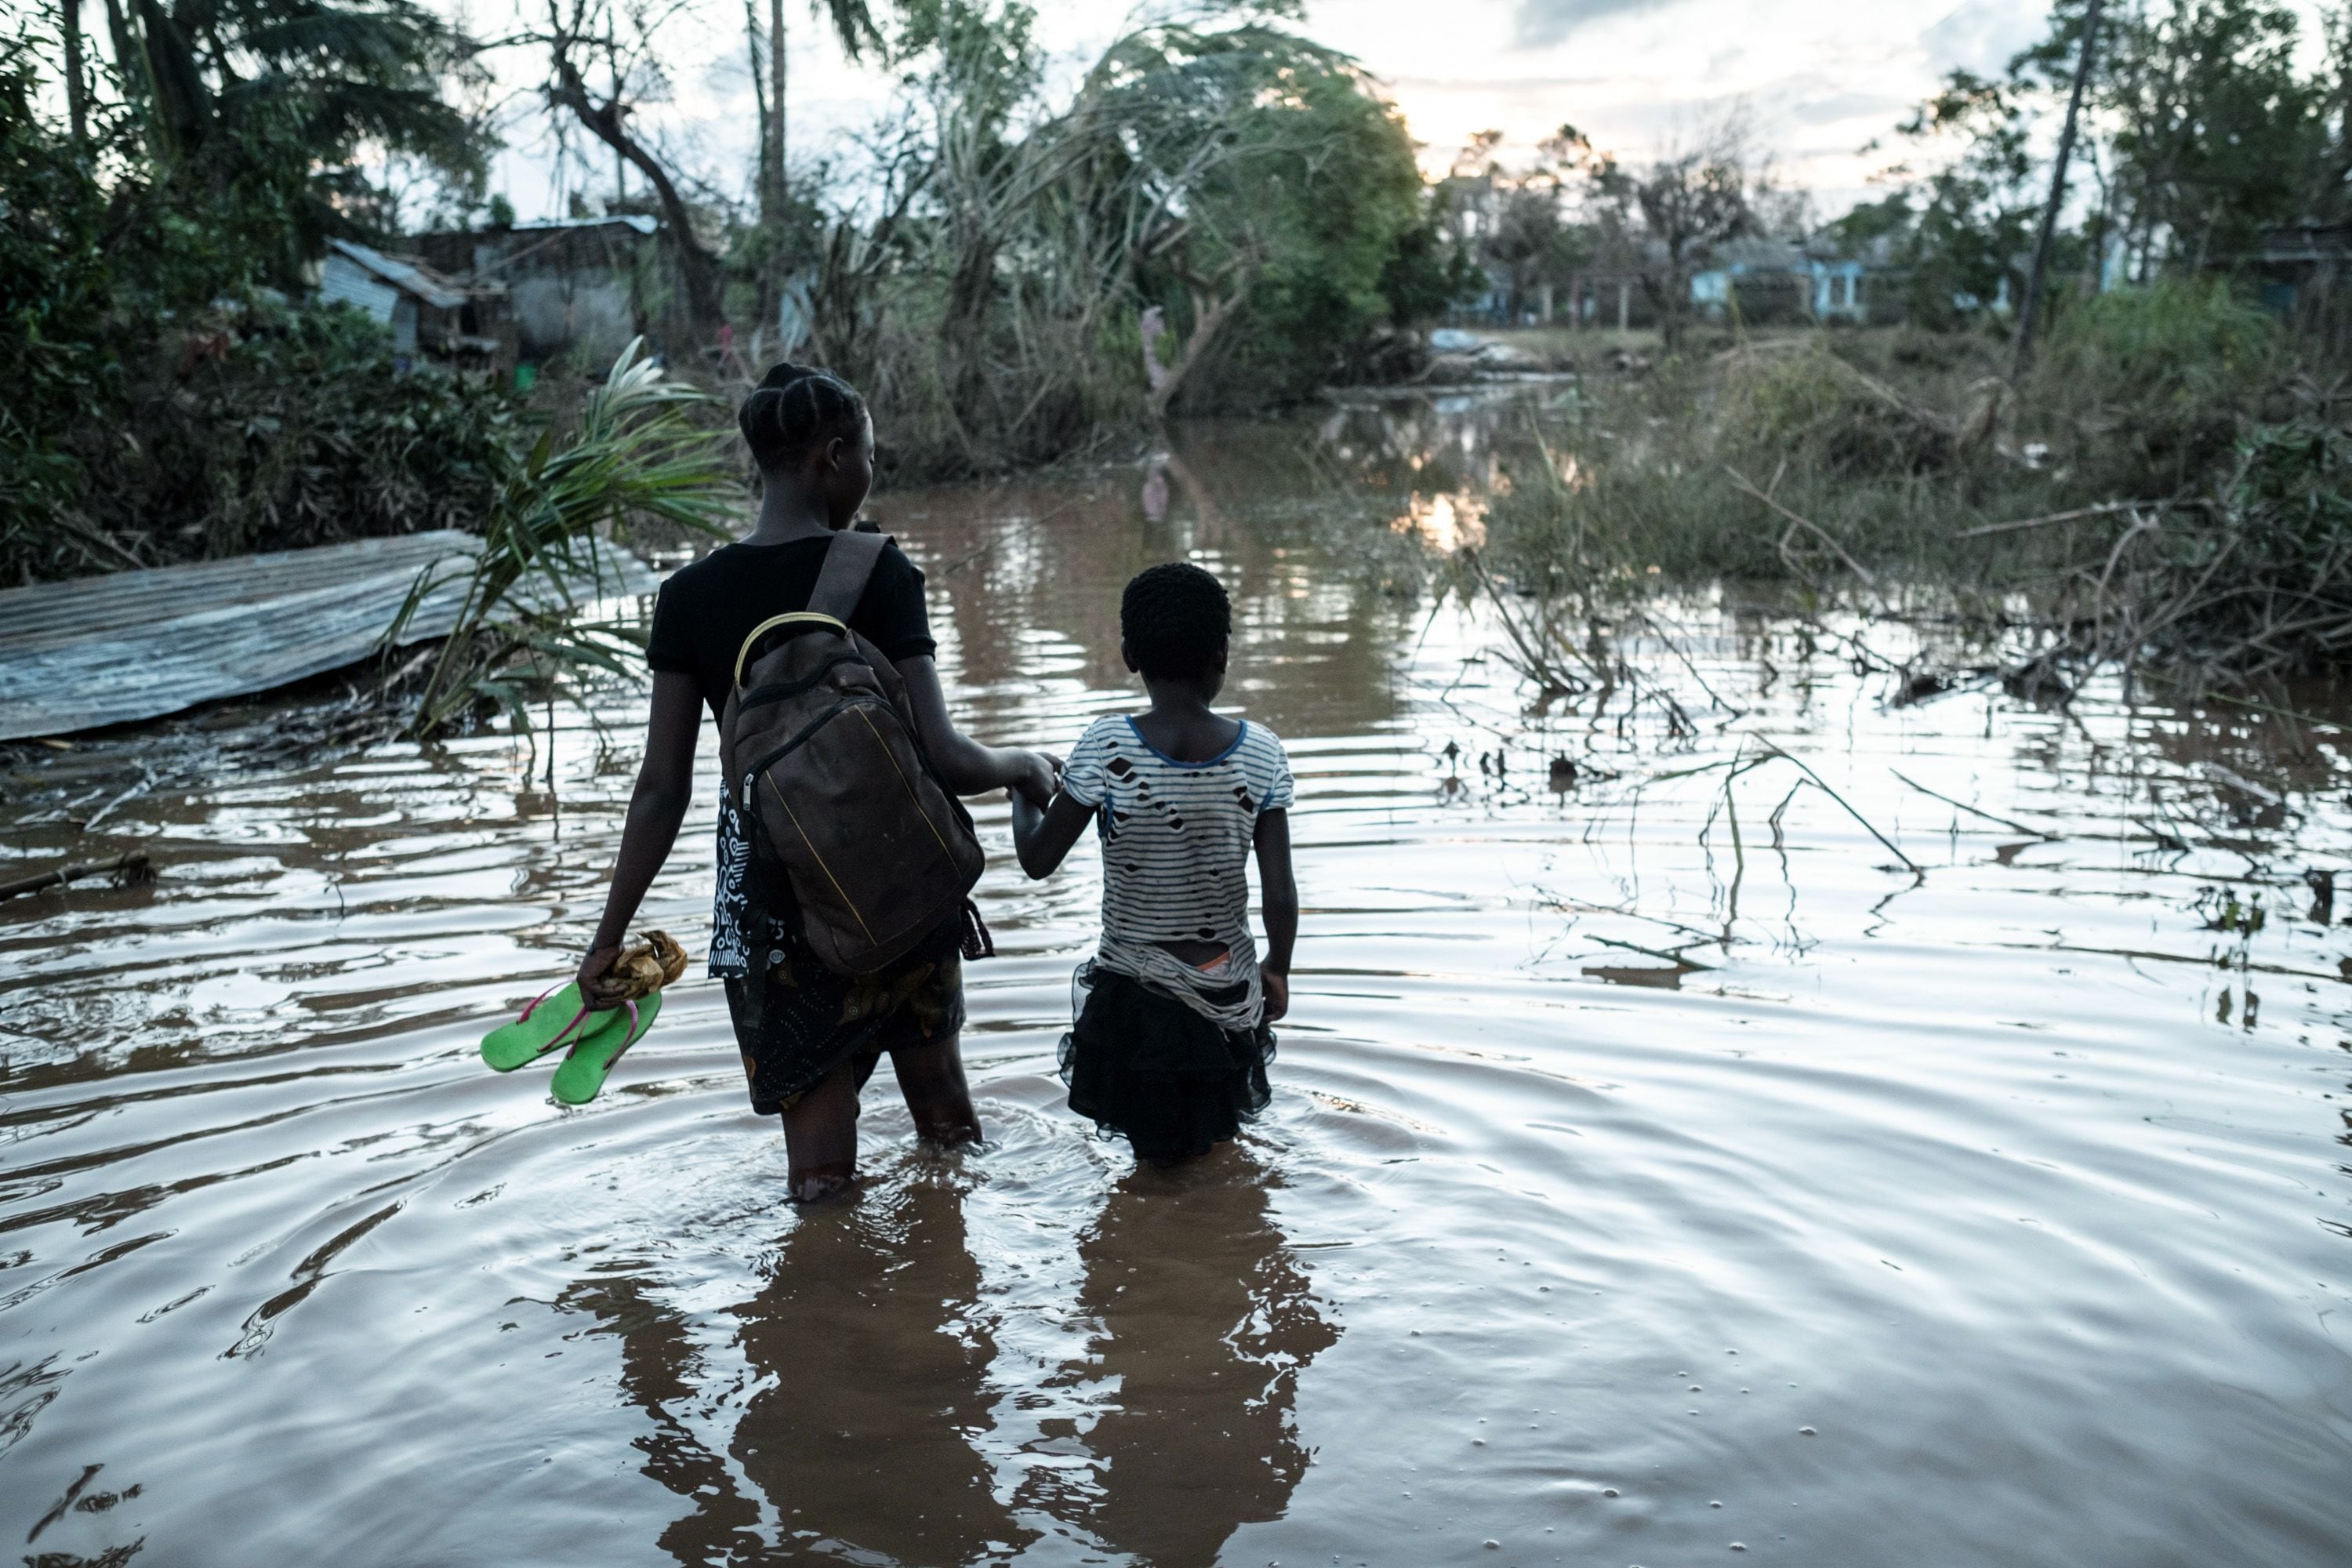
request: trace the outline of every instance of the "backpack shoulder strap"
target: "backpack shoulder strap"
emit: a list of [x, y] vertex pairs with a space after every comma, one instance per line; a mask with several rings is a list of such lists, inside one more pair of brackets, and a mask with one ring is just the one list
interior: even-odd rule
[[891, 542], [891, 535], [844, 529], [834, 534], [807, 607], [813, 612], [832, 616], [845, 625], [859, 603], [885, 548]]

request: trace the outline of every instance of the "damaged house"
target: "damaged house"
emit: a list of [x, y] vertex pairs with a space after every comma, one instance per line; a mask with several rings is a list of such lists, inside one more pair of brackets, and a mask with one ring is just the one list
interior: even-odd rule
[[406, 363], [427, 357], [464, 369], [499, 371], [513, 364], [513, 340], [507, 331], [502, 290], [468, 287], [415, 259], [393, 256], [355, 241], [331, 238], [319, 265], [316, 297], [321, 303], [347, 303], [392, 329], [395, 356]]
[[635, 337], [684, 341], [675, 323], [680, 292], [658, 220], [645, 215], [619, 214], [422, 235], [415, 242], [435, 270], [478, 289], [496, 289], [506, 300], [520, 363], [532, 365], [575, 353], [591, 363], [609, 362]]

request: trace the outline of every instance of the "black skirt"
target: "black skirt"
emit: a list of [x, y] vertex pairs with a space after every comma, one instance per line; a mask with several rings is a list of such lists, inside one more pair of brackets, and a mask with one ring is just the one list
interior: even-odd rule
[[1253, 1028], [1224, 1030], [1180, 1001], [1124, 974], [1089, 964], [1079, 984], [1091, 986], [1072, 1031], [1060, 1043], [1060, 1064], [1072, 1110], [1093, 1121], [1104, 1135], [1128, 1138], [1139, 1159], [1153, 1163], [1170, 1163], [1196, 1156], [1237, 1135], [1241, 1123], [1254, 1119], [1271, 1100], [1266, 1067], [1276, 1056], [1276, 1037], [1263, 1022]]

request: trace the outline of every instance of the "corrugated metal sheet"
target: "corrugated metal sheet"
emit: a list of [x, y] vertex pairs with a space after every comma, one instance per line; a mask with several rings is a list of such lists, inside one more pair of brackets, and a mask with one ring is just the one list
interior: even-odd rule
[[321, 262], [320, 297], [324, 302], [342, 302], [356, 306], [379, 322], [390, 322], [401, 293], [345, 257], [330, 253]]
[[[164, 715], [210, 700], [260, 691], [366, 659], [376, 648], [422, 572], [437, 567], [442, 584], [428, 595], [399, 638], [404, 645], [446, 634], [464, 596], [464, 560], [480, 548], [470, 534], [443, 531], [0, 590], [0, 741], [61, 734]], [[571, 585], [574, 602], [651, 594], [659, 587], [656, 574], [625, 551], [605, 552], [601, 580], [583, 577]], [[519, 596], [541, 605], [557, 599], [551, 587], [540, 585]]]
[[465, 291], [415, 263], [389, 257], [369, 247], [340, 238], [328, 240], [331, 258], [341, 257], [390, 286], [440, 309], [455, 309], [466, 303]]
[[610, 226], [626, 226], [644, 237], [652, 237], [659, 231], [658, 221], [650, 216], [639, 214], [625, 214], [593, 217], [533, 220], [519, 222], [510, 226], [515, 232], [588, 228]]

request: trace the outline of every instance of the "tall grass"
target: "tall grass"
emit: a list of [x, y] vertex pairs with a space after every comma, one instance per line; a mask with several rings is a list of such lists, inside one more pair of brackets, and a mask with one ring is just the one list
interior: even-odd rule
[[2006, 402], [1994, 373], [1999, 345], [1989, 339], [1843, 332], [1740, 344], [1714, 357], [1670, 360], [1650, 377], [1593, 384], [1571, 416], [1532, 428], [1489, 510], [1486, 549], [1459, 563], [1465, 583], [1501, 610], [1512, 657], [1545, 685], [1560, 687], [1603, 675], [1607, 638], [1656, 588], [1731, 581], [1786, 584], [1814, 603], [1844, 596], [1882, 613], [1922, 608], [2032, 645], [2043, 667], [2120, 665], [2210, 684], [2301, 672], [2352, 660], [2352, 399], [2297, 371], [2273, 321], [2221, 283], [2191, 280], [2076, 302], [2061, 315], [2032, 376]]
[[1489, 512], [1491, 565], [1527, 584], [1581, 581], [1603, 600], [1657, 584], [1685, 586], [1725, 578], [1818, 582], [1853, 572], [1896, 576], [1972, 566], [1987, 552], [1956, 539], [1970, 526], [2060, 504], [2072, 491], [2066, 476], [1965, 441], [1966, 407], [1941, 408], [1853, 363], [1827, 338], [1814, 337], [1739, 347], [1711, 359], [1672, 362], [1643, 381], [1597, 384], [1570, 420], [1531, 430]]

